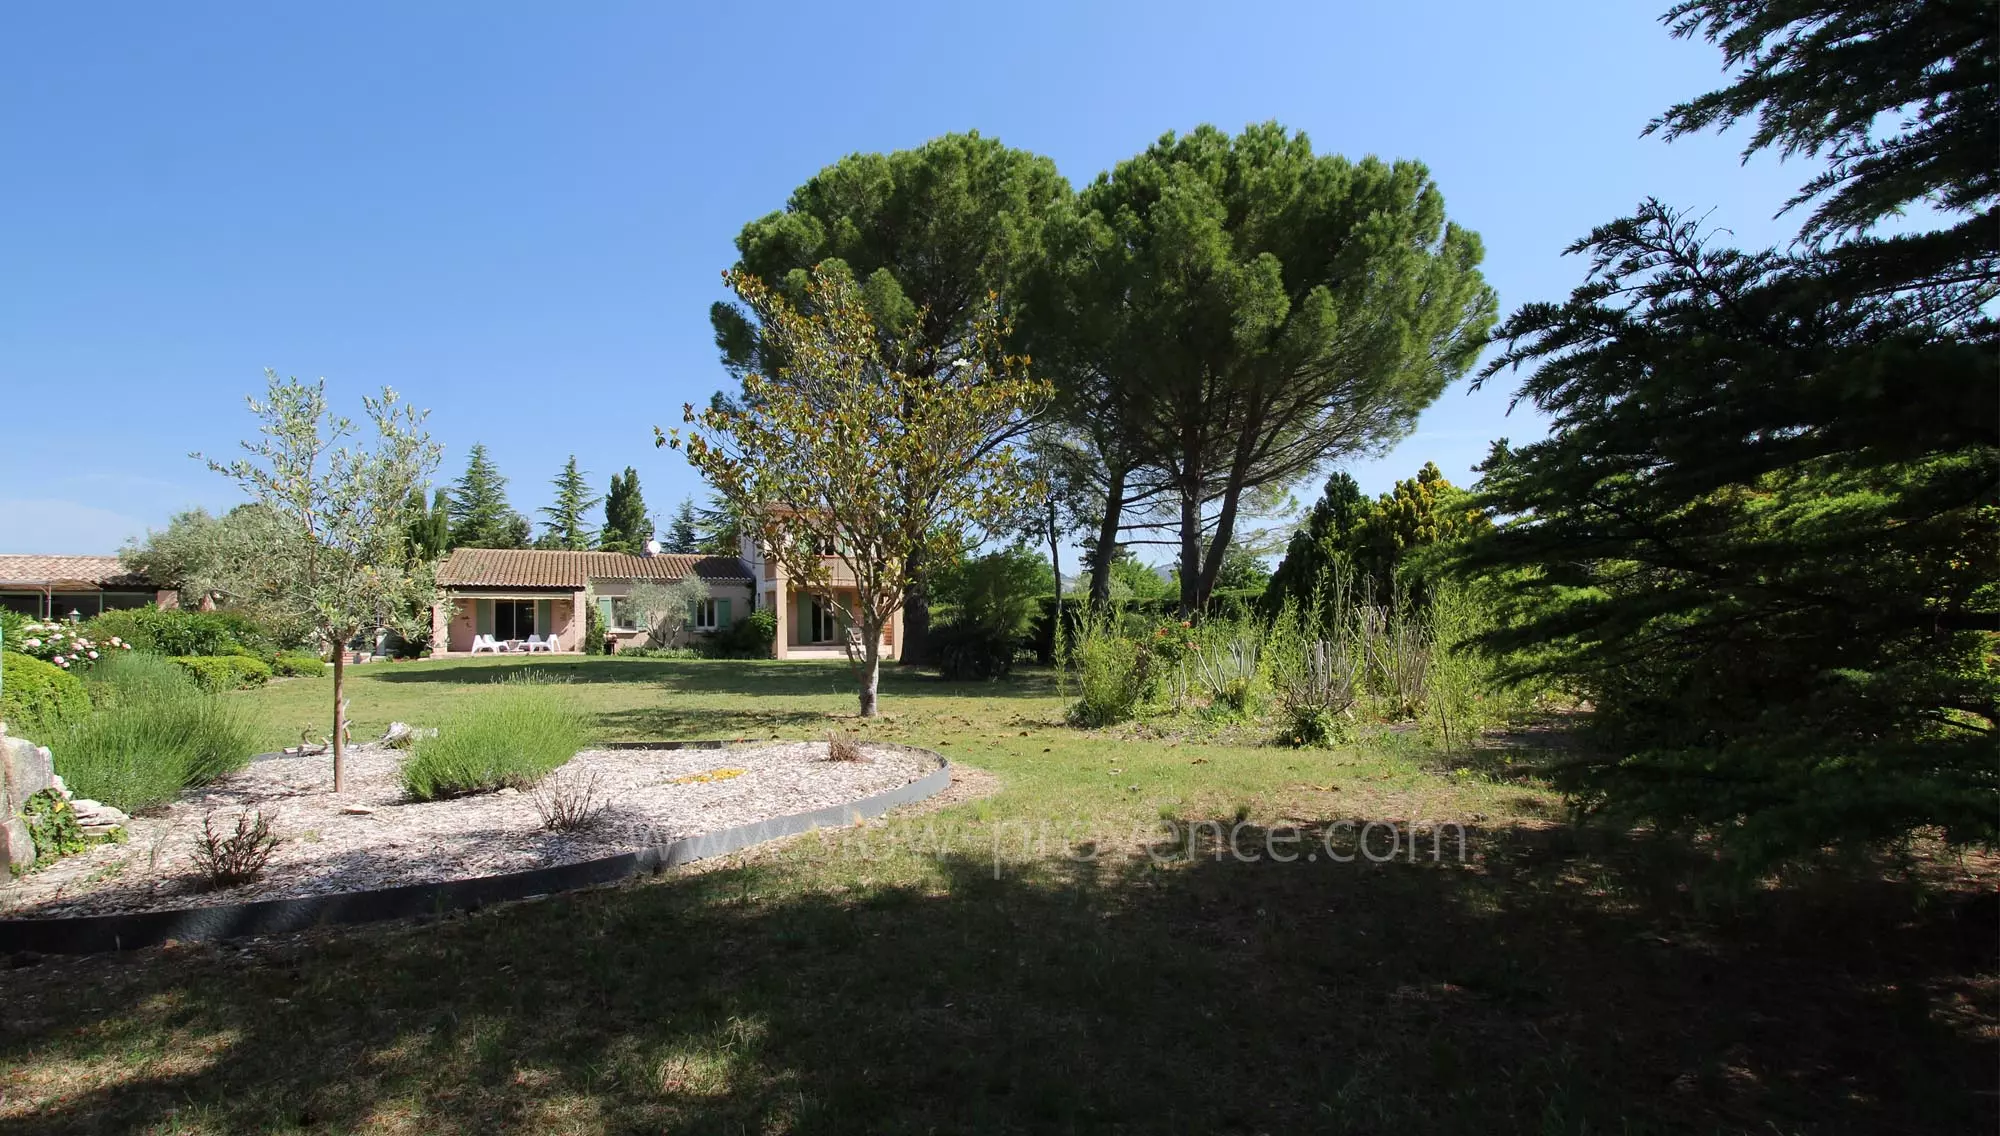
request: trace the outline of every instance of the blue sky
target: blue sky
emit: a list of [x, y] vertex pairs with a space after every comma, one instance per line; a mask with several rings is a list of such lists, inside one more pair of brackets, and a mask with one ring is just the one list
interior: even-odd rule
[[[0, 17], [0, 404], [0, 552], [107, 552], [187, 506], [228, 507], [234, 490], [185, 455], [228, 452], [251, 428], [242, 397], [262, 387], [261, 368], [326, 379], [343, 410], [386, 383], [430, 411], [452, 477], [475, 440], [489, 445], [524, 513], [547, 503], [549, 479], [573, 450], [598, 486], [629, 463], [657, 513], [700, 487], [680, 456], [651, 446], [651, 430], [723, 384], [706, 316], [741, 225], [782, 205], [793, 186], [847, 152], [897, 149], [968, 128], [1047, 155], [1078, 185], [1168, 131], [1273, 119], [1308, 133], [1319, 151], [1426, 161], [1458, 221], [1481, 232], [1502, 307], [1565, 295], [1583, 269], [1562, 247], [1649, 195], [1705, 211], [1747, 244], [1786, 240], [1795, 224], [1771, 215], [1809, 170], [1762, 158], [1739, 167], [1740, 135], [1666, 142], [1638, 135], [1651, 115], [1722, 80], [1716, 49], [1667, 37], [1652, 3], [1540, 2], [1177, 4], [889, 5], [165, 4], [11, 5]], [[1475, 395], [1454, 387], [1392, 454], [1351, 468], [1371, 493], [1433, 460], [1461, 483], [1494, 437], [1541, 433], [1525, 409], [1505, 417], [1511, 379]]]

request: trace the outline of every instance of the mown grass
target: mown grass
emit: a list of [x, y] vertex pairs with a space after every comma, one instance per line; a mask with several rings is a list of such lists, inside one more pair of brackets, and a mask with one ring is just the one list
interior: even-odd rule
[[[571, 667], [568, 694], [600, 737], [819, 736], [831, 725], [936, 748], [998, 783], [993, 795], [854, 829], [819, 834], [653, 881], [412, 925], [360, 928], [277, 942], [55, 961], [0, 975], [0, 1132], [822, 1132], [1900, 1132], [1992, 1129], [1996, 911], [1989, 875], [1938, 865], [1925, 885], [1831, 872], [1742, 895], [1703, 890], [1698, 850], [1571, 831], [1546, 793], [1503, 776], [1447, 776], [1413, 739], [1381, 736], [1332, 752], [1243, 745], [1235, 734], [1070, 729], [1049, 675], [959, 688], [900, 671], [884, 677], [885, 720], [857, 725], [843, 667], [682, 661], [482, 662], [363, 668], [354, 713], [429, 725], [479, 683], [524, 666]], [[1351, 821], [1462, 820], [1470, 854], [1354, 861]], [[293, 732], [290, 683], [235, 697], [276, 733]], [[1241, 815], [1237, 841], [1256, 861], [1215, 854]], [[1318, 855], [1279, 864], [1270, 849]]]

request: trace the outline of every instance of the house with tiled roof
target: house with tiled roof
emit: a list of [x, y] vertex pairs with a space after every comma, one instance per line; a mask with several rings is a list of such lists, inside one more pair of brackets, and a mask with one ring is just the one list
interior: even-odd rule
[[0, 607], [39, 619], [89, 618], [107, 610], [148, 606], [171, 607], [177, 603], [177, 592], [161, 588], [127, 569], [117, 556], [17, 554], [0, 554]]
[[[707, 598], [695, 604], [687, 624], [696, 637], [727, 629], [759, 607], [772, 609], [777, 624], [773, 652], [776, 658], [844, 658], [853, 633], [842, 612], [854, 609], [854, 580], [843, 562], [829, 554], [827, 576], [818, 592], [800, 586], [747, 538], [736, 557], [653, 552], [643, 555], [593, 551], [456, 549], [439, 565], [438, 577], [445, 599], [432, 611], [432, 651], [439, 654], [469, 654], [478, 636], [504, 643], [524, 644], [530, 636], [553, 641], [560, 652], [582, 652], [589, 605], [596, 607], [613, 650], [644, 645], [650, 634], [631, 598], [636, 587], [650, 583], [667, 584], [691, 578], [700, 584]], [[902, 632], [900, 611], [883, 633], [882, 657], [895, 659]]]
[[708, 596], [691, 611], [690, 631], [704, 636], [729, 627], [753, 608], [752, 569], [735, 557], [664, 553], [636, 555], [615, 552], [460, 548], [449, 553], [437, 571], [444, 600], [432, 610], [432, 651], [439, 654], [469, 654], [478, 635], [503, 643], [523, 644], [531, 637], [553, 640], [559, 652], [583, 652], [587, 605], [596, 605], [612, 648], [642, 645], [650, 635], [630, 601], [635, 586], [650, 583], [666, 584], [692, 578], [702, 585]]

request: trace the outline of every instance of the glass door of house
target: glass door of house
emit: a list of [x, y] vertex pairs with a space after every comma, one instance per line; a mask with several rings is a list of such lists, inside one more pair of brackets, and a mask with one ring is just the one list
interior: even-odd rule
[[835, 642], [839, 636], [838, 619], [832, 603], [819, 599], [813, 599], [810, 606], [810, 617], [807, 627], [810, 643], [828, 643]]
[[524, 640], [537, 631], [536, 620], [536, 602], [532, 600], [495, 600], [493, 604], [493, 615], [494, 635], [499, 641]]

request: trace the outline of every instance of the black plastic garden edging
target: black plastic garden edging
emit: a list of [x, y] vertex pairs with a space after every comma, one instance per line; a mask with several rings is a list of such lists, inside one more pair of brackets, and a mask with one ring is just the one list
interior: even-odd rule
[[[209, 906], [94, 916], [0, 920], [0, 954], [22, 951], [67, 954], [136, 949], [173, 941], [202, 941], [297, 932], [320, 926], [361, 923], [436, 914], [610, 883], [739, 850], [769, 840], [878, 817], [892, 808], [926, 799], [950, 785], [951, 767], [941, 755], [915, 747], [894, 747], [935, 757], [940, 767], [916, 781], [851, 802], [704, 833], [600, 859], [496, 875], [370, 890]], [[615, 748], [719, 748], [729, 742], [620, 743]]]

